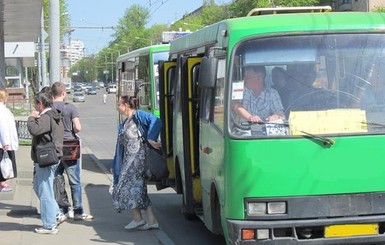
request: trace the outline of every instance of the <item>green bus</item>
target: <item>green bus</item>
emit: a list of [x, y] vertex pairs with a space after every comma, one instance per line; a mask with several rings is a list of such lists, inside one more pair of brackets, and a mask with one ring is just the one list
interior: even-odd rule
[[[164, 124], [162, 141], [175, 169], [175, 190], [183, 196], [183, 210], [186, 218], [199, 217], [210, 231], [216, 234], [223, 234], [227, 244], [370, 244], [385, 242], [385, 13], [330, 12], [330, 7], [296, 8], [254, 9], [245, 17], [221, 21], [171, 42], [169, 59], [162, 63], [160, 70], [160, 114]], [[264, 116], [256, 123], [240, 115], [235, 108], [246, 107], [247, 103], [257, 108], [256, 115], [271, 108], [271, 97], [278, 95], [282, 109], [281, 116], [274, 119]], [[263, 91], [250, 93], [244, 73], [247, 67], [264, 67]]]
[[169, 55], [169, 44], [163, 44], [161, 45], [155, 45], [146, 47], [129, 52], [118, 57], [117, 62], [118, 91], [117, 94], [118, 98], [122, 95], [128, 95], [137, 96], [139, 99], [140, 109], [148, 111], [157, 116], [159, 116], [159, 90], [158, 65], [158, 61], [167, 59]]

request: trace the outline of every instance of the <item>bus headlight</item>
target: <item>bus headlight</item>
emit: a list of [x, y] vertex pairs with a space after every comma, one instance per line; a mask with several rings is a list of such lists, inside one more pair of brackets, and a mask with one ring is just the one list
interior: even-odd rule
[[247, 215], [252, 216], [264, 215], [269, 214], [285, 214], [287, 209], [287, 207], [286, 202], [251, 202], [247, 203]]
[[269, 202], [267, 203], [268, 209], [268, 214], [285, 214], [286, 212], [286, 202]]
[[247, 214], [251, 216], [262, 215], [266, 214], [266, 203], [248, 203], [247, 206]]

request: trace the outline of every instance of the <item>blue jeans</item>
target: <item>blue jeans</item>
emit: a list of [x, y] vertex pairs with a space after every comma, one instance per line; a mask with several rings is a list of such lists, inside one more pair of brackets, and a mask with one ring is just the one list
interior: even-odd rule
[[[64, 174], [64, 170], [66, 171], [70, 186], [73, 205], [73, 208], [74, 214], [83, 214], [82, 195], [82, 188], [80, 178], [80, 164], [78, 160], [70, 161], [66, 161], [62, 160], [57, 169], [55, 175], [62, 175]], [[68, 207], [61, 207], [63, 211], [63, 213], [67, 213], [68, 211]]]
[[35, 170], [33, 186], [34, 190], [40, 201], [40, 214], [43, 225], [44, 228], [49, 229], [53, 228], [56, 224], [56, 217], [59, 212], [59, 208], [56, 201], [54, 196], [53, 185], [53, 181], [55, 172], [58, 164], [53, 165], [46, 167], [41, 168], [36, 162], [35, 164]]

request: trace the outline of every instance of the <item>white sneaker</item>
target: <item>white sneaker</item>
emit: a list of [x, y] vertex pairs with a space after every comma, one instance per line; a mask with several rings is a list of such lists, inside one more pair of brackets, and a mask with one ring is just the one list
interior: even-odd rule
[[65, 215], [61, 213], [56, 217], [57, 225], [60, 225], [62, 223], [67, 219], [66, 215]]
[[127, 224], [124, 228], [128, 230], [136, 229], [137, 228], [145, 225], [146, 223], [143, 219], [139, 221], [132, 220], [134, 221], [131, 221], [128, 225]]
[[69, 210], [66, 215], [68, 218], [73, 219], [74, 217], [74, 211], [71, 209], [73, 208], [69, 209]]
[[159, 225], [160, 224], [156, 223], [150, 225], [147, 223], [144, 225], [137, 228], [140, 230], [148, 230], [155, 229], [159, 229]]
[[51, 228], [52, 229], [47, 229], [43, 227], [38, 227], [40, 228], [35, 228], [35, 232], [39, 234], [56, 234], [60, 231], [55, 227]]
[[93, 216], [89, 214], [84, 213], [82, 214], [74, 214], [73, 219], [76, 221], [84, 220], [85, 221], [91, 221], [93, 218]]

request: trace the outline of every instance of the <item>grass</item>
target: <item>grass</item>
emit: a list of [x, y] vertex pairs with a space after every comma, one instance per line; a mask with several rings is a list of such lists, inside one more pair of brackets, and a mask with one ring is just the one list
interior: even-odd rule
[[19, 145], [22, 146], [31, 146], [32, 142], [32, 140], [28, 139], [20, 139], [19, 141]]

